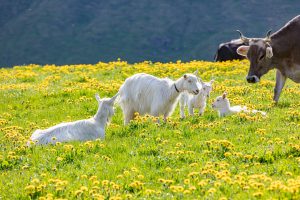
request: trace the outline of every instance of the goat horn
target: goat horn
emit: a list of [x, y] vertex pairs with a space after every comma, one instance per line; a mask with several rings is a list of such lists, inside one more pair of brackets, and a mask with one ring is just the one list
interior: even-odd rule
[[243, 42], [248, 43], [249, 42], [249, 38], [245, 37], [241, 32], [240, 30], [235, 30], [240, 34], [240, 38]]

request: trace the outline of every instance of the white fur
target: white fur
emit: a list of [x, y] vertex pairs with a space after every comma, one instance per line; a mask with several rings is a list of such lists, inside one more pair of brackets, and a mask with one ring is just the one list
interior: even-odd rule
[[233, 114], [241, 112], [250, 113], [257, 114], [255, 113], [260, 113], [264, 116], [266, 116], [266, 113], [262, 111], [254, 110], [249, 110], [246, 106], [242, 106], [238, 105], [239, 106], [232, 106], [231, 108], [229, 100], [226, 96], [228, 95], [225, 92], [222, 96], [218, 96], [212, 105], [212, 107], [213, 109], [218, 111], [219, 112], [219, 116], [222, 117]]
[[185, 116], [184, 109], [186, 105], [188, 108], [189, 115], [192, 116], [194, 115], [194, 109], [197, 108], [199, 109], [199, 115], [201, 115], [204, 113], [206, 106], [206, 102], [209, 97], [212, 90], [212, 83], [215, 81], [213, 80], [209, 81], [211, 82], [203, 82], [201, 79], [200, 81], [202, 87], [198, 95], [191, 95], [186, 92], [182, 93], [180, 99], [179, 104], [180, 102], [180, 112], [181, 118], [185, 118]]
[[109, 99], [108, 98], [102, 99], [97, 95], [96, 96], [98, 103], [98, 110], [94, 117], [88, 119], [80, 120], [72, 122], [68, 122], [59, 124], [44, 130], [39, 129], [34, 132], [29, 140], [36, 142], [36, 144], [46, 144], [50, 143], [54, 144], [57, 142], [80, 141], [94, 140], [98, 138], [104, 139], [105, 135], [105, 127], [111, 117], [114, 113], [113, 106], [115, 100], [118, 94], [116, 94], [113, 98]]
[[[164, 120], [171, 115], [176, 105], [179, 96], [181, 92], [186, 91], [190, 93], [197, 94], [199, 93], [199, 85], [198, 80], [196, 75], [191, 74], [187, 74], [175, 81], [173, 81], [167, 78], [162, 79], [146, 74], [142, 73], [140, 74], [136, 74], [126, 79], [124, 83], [121, 87], [119, 91], [120, 97], [120, 105], [123, 111], [124, 117], [124, 124], [129, 123], [134, 117], [134, 113], [137, 112], [141, 115], [143, 115], [147, 113], [153, 116], [157, 116], [164, 115]], [[175, 84], [178, 90], [177, 92], [175, 88]]]

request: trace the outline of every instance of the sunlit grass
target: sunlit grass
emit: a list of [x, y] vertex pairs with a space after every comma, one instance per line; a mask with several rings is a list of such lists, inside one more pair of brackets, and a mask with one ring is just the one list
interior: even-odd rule
[[[300, 86], [290, 81], [286, 85], [278, 105], [273, 104], [272, 99], [275, 75], [274, 71], [263, 77], [259, 84], [247, 84], [245, 80], [249, 64], [247, 61], [238, 61], [219, 63], [196, 61], [185, 63], [154, 63], [148, 62], [129, 64], [123, 61], [89, 65], [56, 66], [52, 65], [42, 66], [33, 65], [25, 66], [17, 66], [12, 69], [0, 69], [0, 199], [54, 199], [58, 198], [73, 199], [134, 199], [138, 198], [155, 199], [259, 199], [281, 198], [300, 199], [300, 177], [299, 173], [300, 157]], [[203, 80], [215, 79], [212, 95], [206, 111], [203, 116], [189, 117], [183, 121], [179, 117], [178, 107], [167, 123], [156, 124], [157, 120], [150, 116], [138, 116], [128, 126], [124, 127], [121, 109], [117, 106], [116, 113], [106, 131], [106, 139], [81, 143], [75, 142], [27, 148], [25, 143], [35, 129], [48, 127], [64, 121], [71, 121], [90, 117], [96, 112], [97, 106], [94, 94], [99, 93], [101, 97], [112, 97], [126, 78], [136, 73], [143, 72], [157, 76], [175, 79], [186, 73], [197, 70]], [[240, 104], [267, 112], [267, 117], [248, 115], [243, 113], [225, 118], [219, 118], [216, 112], [209, 106], [216, 96], [220, 95], [223, 91], [227, 92], [232, 105]]]

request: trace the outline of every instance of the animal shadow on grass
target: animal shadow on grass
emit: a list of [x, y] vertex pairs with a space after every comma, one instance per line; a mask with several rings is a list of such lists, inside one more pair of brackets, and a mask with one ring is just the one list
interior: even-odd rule
[[291, 106], [291, 102], [287, 101], [283, 101], [276, 103], [274, 102], [271, 107], [285, 108], [289, 108]]

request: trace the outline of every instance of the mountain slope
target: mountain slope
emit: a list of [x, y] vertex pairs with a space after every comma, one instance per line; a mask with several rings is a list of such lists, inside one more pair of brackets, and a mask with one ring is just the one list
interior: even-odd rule
[[142, 0], [138, 1], [120, 0], [101, 1], [91, 0], [68, 0], [62, 1], [58, 0], [26, 1], [26, 4], [21, 1], [5, 2], [0, 2], [0, 25], [1, 29], [0, 38], [0, 66], [9, 66], [33, 63], [42, 64], [51, 64], [94, 63], [100, 60], [105, 61], [115, 60], [119, 57], [130, 62], [136, 62], [144, 60], [161, 61], [168, 61], [202, 59], [211, 60], [219, 43], [238, 37], [235, 29], [240, 29], [248, 36], [262, 37], [270, 27], [275, 31], [293, 17], [299, 13], [299, 4], [296, 0], [286, 2], [266, 0], [258, 2], [252, 1], [242, 2], [231, 0], [220, 2], [215, 0], [198, 2], [189, 0], [159, 1], [152, 1]]

